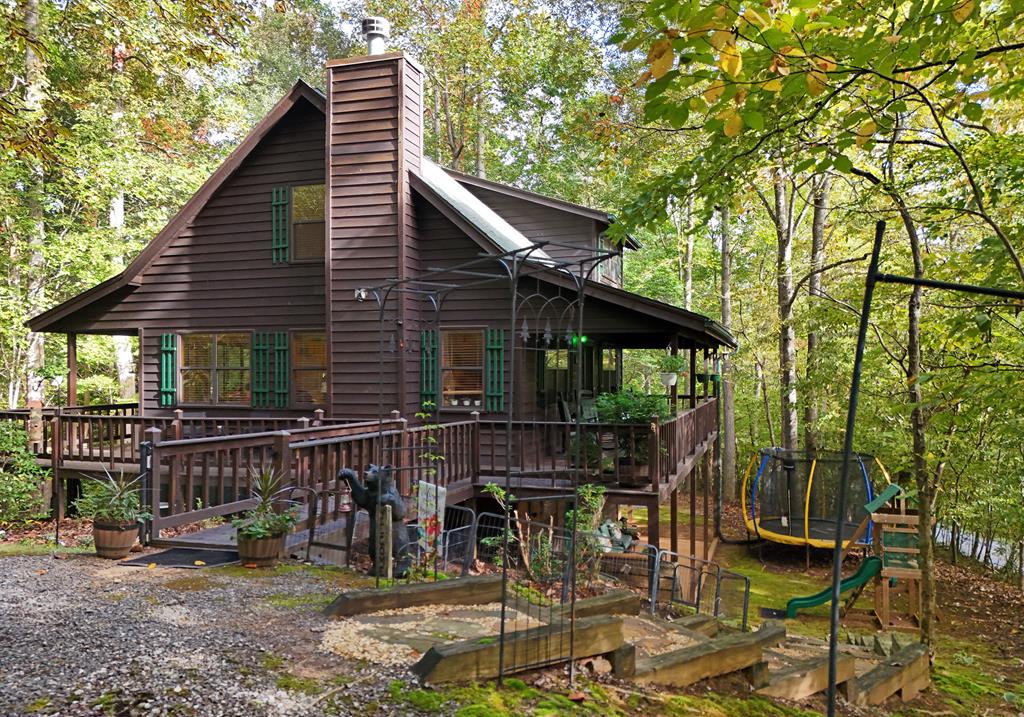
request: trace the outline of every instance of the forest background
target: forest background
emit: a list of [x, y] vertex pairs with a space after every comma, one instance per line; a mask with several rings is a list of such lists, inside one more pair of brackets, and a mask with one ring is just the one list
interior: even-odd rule
[[[1022, 288], [1024, 273], [1016, 253], [1024, 248], [1024, 85], [1021, 1], [921, 0], [905, 3], [768, 0], [762, 3], [494, 0], [372, 0], [368, 2], [175, 0], [0, 0], [0, 266], [7, 280], [0, 288], [0, 398], [13, 408], [32, 398], [61, 404], [66, 383], [65, 347], [59, 336], [31, 335], [25, 319], [113, 275], [133, 257], [297, 78], [323, 88], [325, 60], [363, 52], [357, 19], [373, 13], [393, 20], [393, 44], [420, 58], [427, 70], [426, 153], [447, 166], [611, 211], [643, 247], [626, 257], [626, 288], [722, 320], [741, 343], [724, 363], [726, 489], [732, 493], [750, 455], [766, 445], [822, 451], [840, 447], [868, 252], [876, 220], [887, 220], [882, 270], [928, 278]], [[1011, 556], [1005, 571], [1024, 587], [1024, 434], [1020, 410], [1024, 387], [1024, 316], [1020, 302], [883, 285], [876, 294], [865, 364], [856, 449], [877, 456], [944, 526], [978, 535], [977, 557], [1003, 543]], [[80, 400], [102, 402], [135, 397], [131, 340], [89, 336], [79, 341]], [[635, 353], [627, 361], [628, 380], [638, 388], [657, 392], [656, 353]]]

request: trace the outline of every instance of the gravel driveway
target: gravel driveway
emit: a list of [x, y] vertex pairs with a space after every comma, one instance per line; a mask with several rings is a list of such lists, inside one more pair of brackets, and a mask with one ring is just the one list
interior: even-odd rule
[[0, 558], [0, 715], [118, 715], [247, 716], [349, 714], [399, 714], [407, 710], [386, 705], [390, 682], [409, 673], [345, 659], [318, 649], [326, 622], [318, 612], [339, 590], [360, 585], [351, 573], [289, 565], [273, 571], [248, 571], [238, 568], [177, 569], [124, 567], [92, 556], [72, 555], [59, 559], [49, 556]]

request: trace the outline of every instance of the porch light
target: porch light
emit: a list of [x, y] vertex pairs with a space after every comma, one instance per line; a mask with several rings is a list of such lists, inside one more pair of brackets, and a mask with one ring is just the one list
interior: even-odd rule
[[527, 321], [525, 317], [523, 318], [521, 329], [521, 336], [523, 343], [527, 342], [529, 338], [529, 330]]
[[572, 345], [584, 344], [588, 342], [588, 337], [585, 335], [577, 335], [573, 334], [571, 337], [571, 341]]
[[553, 335], [550, 323], [550, 320], [546, 320], [543, 335], [543, 339], [545, 346], [550, 345], [553, 339]]

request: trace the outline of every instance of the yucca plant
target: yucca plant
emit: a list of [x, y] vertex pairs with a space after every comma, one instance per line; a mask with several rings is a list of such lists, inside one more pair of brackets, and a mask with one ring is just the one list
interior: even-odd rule
[[98, 521], [104, 521], [116, 523], [140, 523], [152, 517], [151, 513], [143, 509], [141, 502], [141, 476], [131, 477], [122, 473], [116, 478], [104, 469], [105, 479], [87, 486], [85, 494], [73, 503], [81, 516]]
[[245, 512], [243, 516], [232, 521], [232, 525], [237, 529], [239, 540], [258, 540], [266, 538], [276, 538], [287, 534], [298, 520], [294, 507], [279, 512], [275, 507], [275, 496], [282, 491], [283, 476], [270, 469], [265, 469], [252, 472], [252, 495], [258, 501], [255, 507]]

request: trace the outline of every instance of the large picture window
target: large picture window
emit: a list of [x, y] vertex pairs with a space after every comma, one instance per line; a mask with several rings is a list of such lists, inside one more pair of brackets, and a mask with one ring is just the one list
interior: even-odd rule
[[484, 334], [482, 329], [446, 329], [441, 331], [442, 339], [442, 399], [445, 407], [463, 406], [480, 408], [483, 400], [484, 374]]
[[217, 334], [185, 334], [181, 336], [181, 403], [204, 405], [250, 405], [251, 338], [249, 333], [221, 333]]
[[325, 186], [321, 184], [296, 186], [292, 188], [292, 261], [313, 261], [322, 260], [325, 255]]
[[293, 401], [296, 406], [322, 406], [327, 404], [327, 356], [326, 335], [322, 332], [294, 332], [292, 336], [292, 368], [294, 397]]

